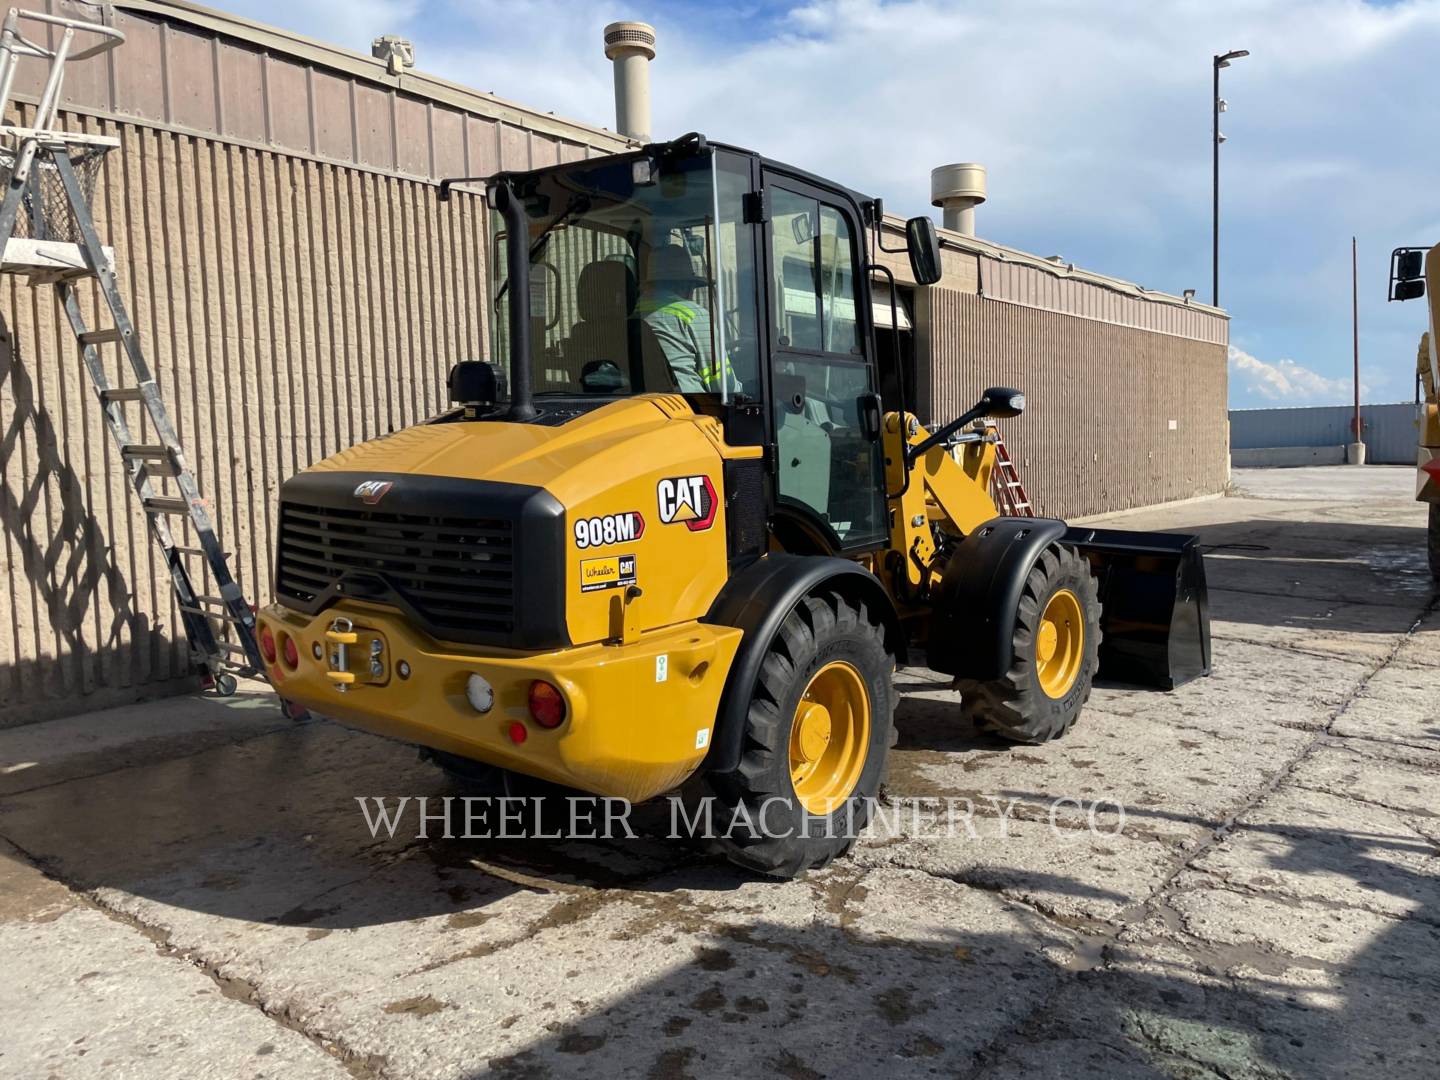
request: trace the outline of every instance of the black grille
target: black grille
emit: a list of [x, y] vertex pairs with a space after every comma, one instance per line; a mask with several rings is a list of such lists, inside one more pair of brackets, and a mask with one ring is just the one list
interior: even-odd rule
[[503, 519], [449, 517], [318, 506], [281, 502], [276, 584], [276, 594], [309, 609], [339, 583], [346, 594], [361, 598], [395, 593], [437, 633], [509, 635], [515, 626], [515, 578], [512, 522]]

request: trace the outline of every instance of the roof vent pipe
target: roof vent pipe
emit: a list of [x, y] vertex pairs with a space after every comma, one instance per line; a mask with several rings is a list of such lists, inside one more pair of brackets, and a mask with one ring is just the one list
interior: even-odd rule
[[613, 62], [617, 131], [625, 137], [644, 143], [651, 142], [651, 120], [649, 63], [656, 55], [656, 34], [653, 27], [643, 22], [625, 21], [608, 24], [604, 29], [605, 56]]
[[944, 228], [969, 236], [975, 235], [975, 207], [987, 199], [986, 167], [976, 163], [957, 163], [934, 168], [931, 174], [932, 205], [942, 208]]

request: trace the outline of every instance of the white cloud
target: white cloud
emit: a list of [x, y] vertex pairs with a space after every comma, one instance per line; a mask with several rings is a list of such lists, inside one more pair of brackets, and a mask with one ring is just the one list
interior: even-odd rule
[[[1271, 362], [1263, 361], [1232, 345], [1229, 349], [1229, 370], [1234, 388], [1266, 401], [1295, 406], [1303, 405], [1342, 404], [1354, 398], [1351, 379], [1329, 378], [1291, 359], [1286, 358]], [[1363, 381], [1361, 385], [1362, 399], [1369, 391]]]
[[368, 53], [370, 40], [386, 32], [394, 32], [421, 10], [424, 0], [232, 0], [216, 5], [252, 20], [306, 35], [327, 43], [338, 44], [359, 52]]

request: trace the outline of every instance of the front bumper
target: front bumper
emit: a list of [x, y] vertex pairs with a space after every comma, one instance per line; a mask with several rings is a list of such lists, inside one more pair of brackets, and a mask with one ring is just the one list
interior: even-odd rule
[[[274, 604], [260, 612], [260, 623], [275, 635], [280, 659], [267, 670], [281, 697], [353, 726], [452, 753], [597, 794], [643, 800], [675, 788], [689, 776], [705, 757], [724, 684], [742, 635], [741, 630], [691, 622], [651, 633], [628, 645], [594, 644], [538, 654], [489, 650], [483, 656], [418, 634], [391, 609], [349, 602], [311, 617]], [[542, 678], [562, 690], [567, 716], [559, 728], [547, 730], [530, 719], [527, 703], [529, 684]], [[494, 689], [494, 705], [482, 715], [467, 699], [466, 683], [476, 672]], [[337, 670], [334, 634], [327, 638], [338, 615], [350, 621], [355, 641], [347, 645], [343, 671]], [[286, 637], [294, 640], [299, 663], [292, 669], [284, 661]], [[511, 736], [516, 723], [525, 729], [521, 743]], [[409, 676], [400, 678], [401, 661], [408, 665]]]

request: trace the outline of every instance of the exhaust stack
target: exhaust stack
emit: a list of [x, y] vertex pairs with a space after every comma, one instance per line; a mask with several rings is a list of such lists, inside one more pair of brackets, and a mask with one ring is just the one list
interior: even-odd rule
[[642, 22], [623, 21], [609, 24], [604, 29], [605, 56], [613, 62], [616, 111], [616, 127], [619, 134], [642, 143], [651, 142], [651, 121], [649, 63], [656, 55], [656, 33], [654, 27]]
[[942, 208], [944, 228], [969, 236], [975, 235], [975, 207], [987, 199], [986, 167], [976, 163], [957, 163], [934, 168], [931, 174], [932, 205]]

